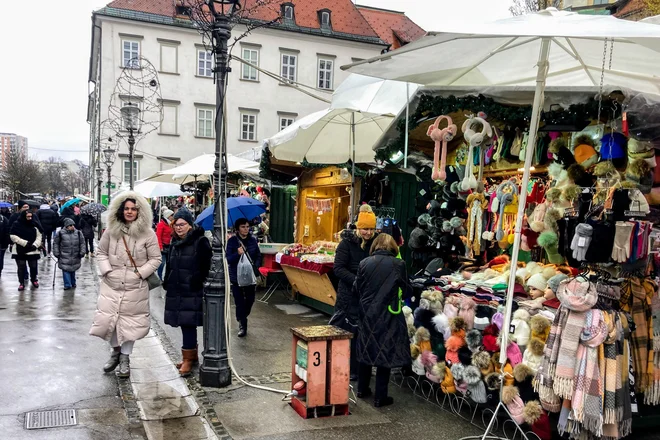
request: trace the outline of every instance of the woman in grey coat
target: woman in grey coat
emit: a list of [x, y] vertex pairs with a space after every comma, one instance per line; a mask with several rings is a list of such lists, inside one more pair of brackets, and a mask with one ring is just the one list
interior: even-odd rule
[[63, 223], [63, 227], [57, 234], [54, 241], [53, 252], [54, 256], [58, 259], [58, 267], [62, 270], [64, 283], [64, 290], [68, 290], [76, 287], [75, 271], [81, 267], [81, 260], [86, 253], [86, 247], [85, 240], [81, 231], [75, 229], [75, 224], [73, 220], [65, 218]]

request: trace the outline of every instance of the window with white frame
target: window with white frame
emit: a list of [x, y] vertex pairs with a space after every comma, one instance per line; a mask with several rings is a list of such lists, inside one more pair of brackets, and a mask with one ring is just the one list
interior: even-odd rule
[[[242, 59], [258, 67], [259, 59], [259, 52], [257, 48], [252, 48], [244, 47], [242, 50]], [[242, 67], [242, 79], [246, 80], [257, 81], [258, 79], [258, 72], [256, 68], [249, 65], [243, 62]]]
[[285, 79], [291, 81], [296, 81], [297, 67], [297, 55], [290, 54], [286, 53], [281, 53], [281, 76]]
[[198, 49], [197, 54], [197, 75], [205, 77], [213, 77], [213, 64], [212, 53], [204, 49]]
[[245, 112], [240, 112], [241, 121], [241, 125], [240, 140], [251, 141], [257, 141], [257, 114], [253, 113]]
[[168, 102], [164, 102], [162, 106], [162, 122], [160, 126], [160, 133], [168, 135], [178, 135], [178, 104]]
[[122, 66], [124, 67], [135, 68], [139, 67], [140, 45], [140, 41], [130, 40], [122, 40]]
[[[130, 182], [130, 160], [123, 160], [123, 164], [122, 171], [123, 175], [122, 177], [122, 181], [128, 183]], [[139, 170], [138, 161], [133, 160], [133, 181], [139, 180]]]
[[211, 108], [197, 108], [197, 137], [213, 138], [214, 134], [214, 110]]
[[280, 116], [279, 120], [280, 122], [280, 131], [283, 130], [292, 124], [296, 120], [291, 116]]
[[320, 58], [318, 62], [318, 87], [321, 89], [332, 89], [333, 83], [333, 67], [334, 63], [333, 60]]
[[321, 25], [325, 27], [328, 27], [330, 24], [330, 12], [324, 11], [322, 12], [321, 13]]

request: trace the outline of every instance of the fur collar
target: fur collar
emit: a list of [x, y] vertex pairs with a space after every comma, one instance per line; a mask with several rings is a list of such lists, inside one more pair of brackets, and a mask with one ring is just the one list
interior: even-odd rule
[[108, 225], [107, 230], [114, 239], [119, 239], [126, 225], [116, 219], [116, 213], [122, 203], [127, 199], [134, 199], [139, 210], [137, 218], [128, 229], [127, 235], [135, 239], [137, 239], [151, 229], [153, 218], [151, 207], [144, 197], [133, 191], [125, 191], [118, 195], [112, 200], [108, 209]]
[[180, 238], [174, 234], [172, 240], [172, 245], [177, 247], [186, 245], [192, 242], [194, 243], [199, 238], [204, 236], [204, 231], [200, 226], [194, 225], [192, 230], [183, 238]]

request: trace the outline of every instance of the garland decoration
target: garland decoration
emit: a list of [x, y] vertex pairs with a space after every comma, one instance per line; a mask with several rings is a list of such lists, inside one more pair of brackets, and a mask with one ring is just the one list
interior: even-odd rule
[[[260, 169], [259, 173], [260, 177], [279, 183], [289, 183], [293, 177], [283, 173], [272, 170], [271, 165], [271, 153], [268, 147], [265, 147], [262, 152], [259, 169]], [[311, 163], [304, 159], [300, 166], [307, 169], [319, 168], [323, 168], [331, 166], [335, 166], [339, 168], [346, 168], [350, 170], [352, 168], [352, 164], [350, 160], [341, 164], [325, 164]], [[355, 175], [358, 177], [364, 177], [367, 173], [366, 171], [356, 166], [355, 171]]]

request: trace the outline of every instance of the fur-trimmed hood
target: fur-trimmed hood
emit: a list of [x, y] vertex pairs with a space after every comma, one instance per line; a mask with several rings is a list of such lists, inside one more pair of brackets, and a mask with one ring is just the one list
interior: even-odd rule
[[107, 231], [112, 237], [116, 239], [120, 237], [122, 233], [122, 228], [126, 225], [116, 218], [116, 213], [122, 203], [128, 199], [134, 199], [139, 210], [136, 220], [132, 223], [128, 229], [128, 235], [134, 238], [140, 237], [147, 231], [151, 229], [153, 220], [153, 216], [150, 205], [143, 196], [133, 191], [126, 191], [119, 194], [112, 200], [108, 209], [108, 224]]

